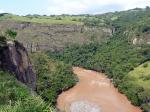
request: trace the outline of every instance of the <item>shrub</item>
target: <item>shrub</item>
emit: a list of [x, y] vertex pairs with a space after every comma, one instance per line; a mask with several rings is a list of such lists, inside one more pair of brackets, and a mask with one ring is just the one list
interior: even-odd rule
[[62, 62], [52, 59], [49, 58], [46, 54], [42, 53], [35, 53], [31, 54], [32, 63], [34, 64], [37, 76], [37, 93], [41, 95], [43, 99], [49, 103], [54, 105], [56, 104], [57, 96], [63, 91], [67, 89], [68, 89], [76, 84], [77, 79], [73, 73], [72, 70], [71, 66], [67, 65]]
[[145, 68], [149, 67], [148, 66], [148, 64], [146, 63], [142, 66]]
[[16, 38], [17, 34], [18, 33], [10, 29], [6, 29], [8, 30], [5, 32], [6, 38], [7, 36], [9, 40], [10, 39], [14, 40]]
[[56, 20], [62, 20], [62, 18], [60, 17], [56, 17]]

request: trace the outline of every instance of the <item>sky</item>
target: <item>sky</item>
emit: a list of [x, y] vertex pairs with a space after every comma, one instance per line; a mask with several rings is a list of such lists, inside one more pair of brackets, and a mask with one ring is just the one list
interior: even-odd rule
[[126, 10], [134, 8], [143, 8], [147, 6], [150, 6], [150, 0], [0, 0], [0, 13], [11, 13], [21, 15], [34, 14], [47, 15], [51, 15], [56, 14], [54, 15], [67, 14], [102, 14], [102, 13], [118, 11]]

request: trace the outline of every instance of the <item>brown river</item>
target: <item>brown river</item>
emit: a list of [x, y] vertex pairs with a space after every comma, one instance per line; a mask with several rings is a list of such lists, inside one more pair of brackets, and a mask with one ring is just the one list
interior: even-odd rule
[[82, 68], [76, 67], [73, 68], [74, 73], [78, 76], [79, 80], [79, 82], [72, 88], [67, 91], [66, 91], [59, 95], [58, 99], [57, 100], [57, 106], [61, 111], [70, 112], [142, 112], [142, 110], [140, 110], [140, 108], [133, 106], [128, 100], [126, 96], [118, 92], [118, 91], [113, 85], [109, 79], [110, 78], [107, 78], [105, 74], [96, 72], [95, 71], [87, 70]]

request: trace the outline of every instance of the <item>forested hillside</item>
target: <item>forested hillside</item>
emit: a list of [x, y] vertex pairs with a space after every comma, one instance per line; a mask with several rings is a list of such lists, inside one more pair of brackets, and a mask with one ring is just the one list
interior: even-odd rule
[[[108, 27], [112, 27], [114, 30], [113, 36], [106, 42], [104, 42], [101, 44], [97, 43], [99, 42], [94, 42], [90, 44], [81, 45], [81, 46], [76, 45], [72, 45], [72, 47], [67, 47], [63, 52], [57, 53], [48, 53], [50, 57], [64, 61], [65, 63], [69, 63], [73, 65], [74, 66], [79, 66], [98, 71], [107, 73], [108, 76], [113, 79], [113, 82], [120, 91], [127, 95], [131, 102], [135, 105], [141, 106], [143, 108], [147, 111], [150, 109], [149, 106], [149, 100], [150, 96], [149, 92], [147, 92], [150, 88], [147, 86], [140, 86], [143, 85], [148, 85], [150, 81], [150, 80], [145, 77], [149, 77], [149, 73], [147, 76], [145, 72], [143, 68], [143, 74], [140, 82], [138, 78], [134, 78], [134, 76], [131, 78], [126, 78], [128, 77], [130, 73], [129, 72], [133, 70], [140, 65], [150, 60], [150, 46], [148, 43], [150, 31], [150, 27], [148, 23], [149, 21], [150, 16], [149, 14], [150, 10], [148, 6], [146, 9], [135, 9], [123, 12], [109, 13], [105, 15], [99, 16], [96, 17], [100, 19], [104, 18], [104, 19], [106, 23], [104, 24]], [[95, 21], [88, 21], [88, 25], [94, 25], [98, 27], [97, 24], [92, 23]], [[137, 39], [136, 43], [134, 42], [133, 42], [136, 37]], [[130, 80], [135, 80], [130, 82], [129, 84]], [[145, 99], [147, 99], [147, 102], [145, 102]], [[141, 76], [136, 76], [139, 77]]]
[[[146, 7], [145, 9], [136, 8], [131, 10], [97, 15], [73, 15], [47, 16], [35, 15], [19, 16], [5, 13], [0, 15], [0, 24], [1, 35], [5, 38], [5, 42], [0, 42], [0, 51], [2, 50], [4, 45], [10, 42], [18, 41], [23, 42], [28, 51], [31, 51], [29, 55], [34, 70], [36, 74], [36, 86], [35, 91], [31, 90], [20, 82], [15, 79], [15, 75], [7, 72], [11, 72], [8, 70], [4, 70], [0, 68], [0, 111], [5, 112], [43, 112], [45, 111], [50, 112], [54, 111], [51, 106], [55, 107], [57, 98], [60, 93], [74, 86], [78, 80], [72, 71], [72, 66], [78, 66], [97, 71], [106, 73], [111, 80], [112, 78], [112, 83], [118, 88], [120, 92], [126, 95], [133, 104], [141, 107], [145, 112], [149, 112], [150, 108], [150, 81], [149, 76], [150, 71], [149, 67], [150, 55], [150, 8]], [[24, 65], [21, 60], [20, 65]]]
[[[29, 61], [28, 53], [27, 55], [26, 53], [26, 49], [18, 42], [12, 38], [14, 33], [16, 34], [16, 33], [12, 31], [6, 34], [9, 36], [3, 37], [5, 36], [0, 36], [0, 86], [0, 112], [46, 112], [56, 112], [56, 109], [52, 109], [54, 108], [56, 103], [57, 97], [61, 92], [70, 88], [75, 85], [78, 80], [75, 76], [72, 71], [72, 67], [71, 66], [60, 61], [49, 58], [48, 56], [41, 52], [30, 54], [30, 59]], [[28, 63], [31, 60], [32, 61], [32, 65]], [[34, 69], [35, 75], [32, 70], [32, 69]]]
[[66, 90], [74, 86], [78, 80], [75, 75], [74, 75], [72, 71], [72, 67], [71, 66], [60, 61], [56, 60], [53, 59], [48, 57], [48, 56], [43, 53], [39, 52], [40, 53], [34, 53], [30, 56], [32, 60], [33, 66], [34, 64], [34, 69], [36, 70], [37, 78], [37, 88], [36, 92], [40, 95], [41, 95], [44, 100], [48, 103], [53, 105], [53, 107], [56, 103], [57, 97], [61, 92]]

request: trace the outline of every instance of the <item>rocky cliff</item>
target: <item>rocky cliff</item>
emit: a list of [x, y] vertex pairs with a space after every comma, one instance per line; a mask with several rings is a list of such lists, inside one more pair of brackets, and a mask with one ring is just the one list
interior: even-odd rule
[[0, 41], [0, 69], [3, 70], [7, 71], [15, 75], [17, 79], [28, 86], [33, 89], [35, 89], [36, 85], [35, 86], [36, 82], [36, 76], [34, 72], [33, 71], [28, 55], [27, 51], [23, 45], [16, 41], [7, 41], [3, 38], [5, 37], [0, 37], [1, 38]]
[[111, 29], [107, 28], [100, 28], [94, 27], [91, 28], [83, 25], [75, 24], [55, 24], [41, 23], [29, 22], [25, 22], [9, 20], [2, 20], [4, 21], [0, 21], [0, 29], [3, 33], [4, 32], [8, 29], [11, 29], [17, 32], [17, 39], [18, 41], [23, 43], [23, 44], [27, 49], [29, 51], [34, 51], [32, 52], [39, 50], [61, 51], [65, 47], [73, 44], [77, 44], [81, 45], [86, 43], [86, 44], [91, 42], [93, 40], [97, 40], [95, 41], [100, 42], [108, 38], [109, 38], [112, 33]]

